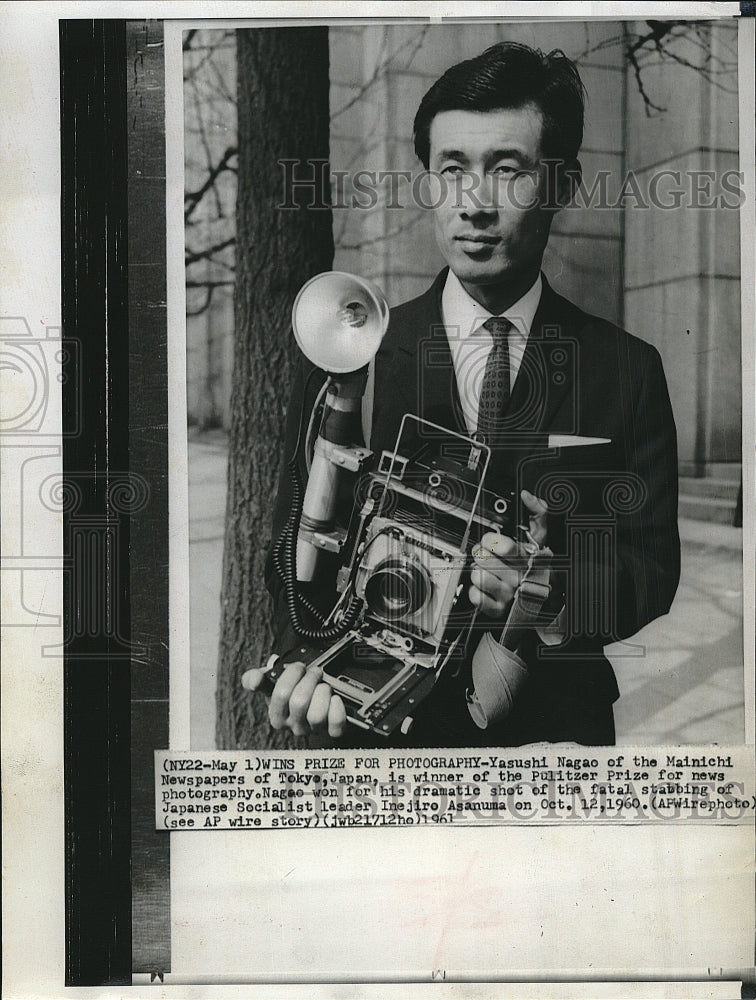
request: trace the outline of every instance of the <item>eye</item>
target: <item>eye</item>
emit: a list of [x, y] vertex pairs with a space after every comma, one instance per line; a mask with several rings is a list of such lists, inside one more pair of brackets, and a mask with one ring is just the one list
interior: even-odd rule
[[500, 164], [493, 168], [492, 174], [498, 177], [511, 177], [517, 175], [520, 171], [515, 165], [509, 164]]
[[464, 171], [462, 167], [458, 164], [451, 164], [442, 168], [440, 172], [442, 175], [447, 176], [454, 177], [461, 176]]

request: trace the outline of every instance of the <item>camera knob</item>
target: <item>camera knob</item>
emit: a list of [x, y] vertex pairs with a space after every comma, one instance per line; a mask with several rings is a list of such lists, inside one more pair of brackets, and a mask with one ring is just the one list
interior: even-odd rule
[[414, 724], [414, 720], [412, 716], [406, 716], [400, 725], [400, 730], [403, 735], [407, 735], [411, 730]]

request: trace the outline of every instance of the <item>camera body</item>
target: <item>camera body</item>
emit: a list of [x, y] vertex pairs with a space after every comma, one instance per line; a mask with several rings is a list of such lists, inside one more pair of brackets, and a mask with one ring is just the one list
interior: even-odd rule
[[377, 467], [361, 479], [348, 531], [342, 544], [337, 586], [341, 596], [331, 620], [339, 622], [339, 606], [356, 598], [363, 604], [357, 623], [327, 650], [297, 649], [286, 659], [305, 659], [323, 668], [324, 678], [343, 699], [350, 723], [388, 738], [399, 726], [407, 733], [416, 707], [431, 691], [444, 669], [453, 669], [461, 661], [477, 613], [467, 597], [472, 548], [489, 530], [513, 536], [518, 521], [514, 482], [494, 493], [485, 486], [491, 451], [485, 444], [409, 414], [403, 418], [395, 449], [381, 454]]

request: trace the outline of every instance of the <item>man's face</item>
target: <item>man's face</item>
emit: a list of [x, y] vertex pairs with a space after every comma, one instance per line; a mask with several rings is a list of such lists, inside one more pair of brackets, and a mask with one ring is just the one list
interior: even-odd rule
[[481, 112], [457, 110], [441, 112], [434, 117], [430, 131], [430, 169], [443, 177], [445, 192], [444, 200], [435, 210], [435, 230], [439, 247], [449, 266], [465, 286], [516, 286], [525, 279], [535, 280], [546, 244], [553, 213], [543, 207], [547, 186], [546, 168], [542, 163], [543, 113], [534, 105], [528, 104], [518, 108]]

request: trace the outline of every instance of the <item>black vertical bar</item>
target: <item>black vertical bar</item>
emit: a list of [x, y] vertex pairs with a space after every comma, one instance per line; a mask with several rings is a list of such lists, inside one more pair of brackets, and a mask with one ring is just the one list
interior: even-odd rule
[[168, 747], [169, 679], [168, 574], [169, 564], [168, 507], [168, 405], [167, 376], [165, 112], [163, 30], [161, 20], [127, 22], [127, 54], [129, 237], [129, 470], [145, 484], [144, 503], [130, 515], [131, 640], [144, 651], [132, 657], [131, 683], [132, 897], [132, 972], [161, 975], [170, 970], [170, 837], [155, 828], [154, 748]]
[[[115, 538], [118, 577], [81, 564], [81, 546], [68, 551], [64, 587], [65, 662], [64, 667], [65, 720], [66, 984], [76, 986], [130, 983], [131, 979], [130, 764], [130, 663], [126, 652], [130, 634], [128, 591], [129, 517], [114, 513], [110, 500], [113, 481], [128, 474], [128, 370], [126, 116], [126, 33], [123, 21], [68, 20], [60, 23], [62, 190], [62, 312], [64, 335], [80, 342], [79, 378], [67, 378], [63, 392], [64, 426], [79, 426], [79, 435], [64, 440], [63, 474], [78, 489], [78, 507], [64, 515], [64, 539], [81, 517]], [[104, 592], [109, 615], [94, 620], [92, 595]]]

